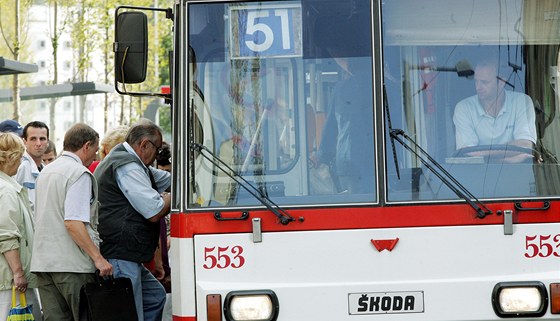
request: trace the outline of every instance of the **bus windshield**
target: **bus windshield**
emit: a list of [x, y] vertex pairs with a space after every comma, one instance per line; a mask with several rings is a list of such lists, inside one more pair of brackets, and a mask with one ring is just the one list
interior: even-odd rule
[[249, 205], [260, 205], [248, 188], [282, 205], [350, 203], [371, 203], [377, 201], [375, 177], [372, 60], [371, 7], [369, 1], [330, 1], [290, 1], [211, 3], [189, 5], [190, 92], [189, 107], [192, 112], [192, 142], [199, 147], [191, 156], [195, 169], [190, 186], [190, 206], [212, 207]]
[[[382, 7], [384, 80], [392, 127], [403, 131], [476, 197], [493, 199], [506, 198], [551, 197], [559, 194], [560, 180], [558, 161], [560, 146], [557, 139], [560, 127], [556, 111], [558, 107], [557, 81], [560, 37], [559, 30], [560, 1], [532, 1], [434, 0], [424, 1], [403, 0], [386, 2]], [[437, 200], [457, 199], [457, 195], [426, 167], [419, 157], [395, 143], [394, 153], [388, 152], [386, 158], [388, 168], [387, 183], [388, 201]], [[387, 150], [393, 149], [391, 139], [387, 136]]]

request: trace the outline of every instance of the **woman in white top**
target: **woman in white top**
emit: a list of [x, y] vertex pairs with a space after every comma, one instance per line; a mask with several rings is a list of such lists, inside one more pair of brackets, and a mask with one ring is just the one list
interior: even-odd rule
[[21, 292], [25, 292], [27, 304], [32, 306], [35, 320], [41, 320], [41, 314], [40, 307], [33, 289], [37, 286], [35, 277], [29, 271], [32, 243], [34, 228], [31, 207], [27, 192], [12, 176], [17, 172], [25, 147], [21, 138], [12, 133], [0, 133], [0, 203], [2, 207], [0, 214], [0, 258], [0, 320], [6, 320], [11, 306], [12, 286]]

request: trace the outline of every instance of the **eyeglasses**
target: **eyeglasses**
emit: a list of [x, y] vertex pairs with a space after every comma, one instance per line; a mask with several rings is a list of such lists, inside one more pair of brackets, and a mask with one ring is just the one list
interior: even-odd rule
[[153, 142], [149, 140], [148, 141], [155, 147], [158, 154], [162, 154], [160, 153], [164, 150], [163, 149], [161, 146], [159, 147]]

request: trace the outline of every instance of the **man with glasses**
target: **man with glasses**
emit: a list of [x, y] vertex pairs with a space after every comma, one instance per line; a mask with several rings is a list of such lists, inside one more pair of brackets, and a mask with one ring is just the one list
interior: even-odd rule
[[101, 253], [113, 265], [114, 277], [128, 277], [132, 280], [138, 319], [147, 321], [160, 320], [166, 297], [165, 289], [155, 277], [163, 277], [164, 270], [156, 271], [155, 276], [141, 264], [152, 260], [160, 237], [160, 220], [170, 212], [170, 195], [164, 191], [170, 186], [170, 173], [151, 166], [162, 148], [162, 140], [161, 129], [150, 121], [144, 120], [130, 128], [125, 141], [115, 147], [108, 156], [101, 161], [94, 174], [99, 184], [99, 229], [101, 240]]

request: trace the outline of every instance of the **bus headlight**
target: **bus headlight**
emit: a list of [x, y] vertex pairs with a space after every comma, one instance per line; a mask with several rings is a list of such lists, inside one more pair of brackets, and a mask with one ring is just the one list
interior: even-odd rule
[[497, 315], [501, 317], [538, 317], [544, 315], [548, 306], [548, 296], [545, 285], [540, 282], [502, 282], [495, 285], [492, 295], [492, 301], [494, 310]]
[[278, 300], [276, 295], [273, 291], [267, 290], [256, 290], [252, 291], [234, 291], [227, 294], [224, 304], [224, 313], [227, 321], [273, 321], [277, 319], [279, 308]]

